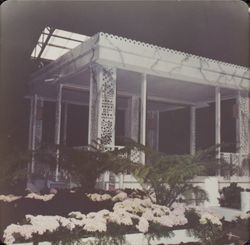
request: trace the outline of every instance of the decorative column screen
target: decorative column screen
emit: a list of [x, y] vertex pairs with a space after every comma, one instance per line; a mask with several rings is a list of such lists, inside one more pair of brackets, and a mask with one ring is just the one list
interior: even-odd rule
[[97, 140], [101, 140], [101, 143], [105, 146], [113, 147], [115, 142], [115, 124], [116, 102], [116, 70], [117, 69], [99, 65], [96, 65], [91, 68], [90, 94], [90, 103], [89, 126], [89, 144], [93, 143], [93, 141]]
[[248, 94], [246, 91], [242, 91], [238, 93], [237, 101], [238, 103], [238, 112], [237, 129], [238, 127], [237, 140], [238, 144], [239, 152], [243, 154], [248, 154], [249, 152], [249, 99]]

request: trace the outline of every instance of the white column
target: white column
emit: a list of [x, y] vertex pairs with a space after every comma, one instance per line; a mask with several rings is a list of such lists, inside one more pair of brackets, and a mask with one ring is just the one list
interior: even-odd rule
[[64, 104], [64, 108], [63, 123], [63, 145], [66, 145], [67, 139], [67, 130], [68, 114], [68, 104], [66, 103]]
[[[142, 74], [141, 79], [141, 101], [140, 99], [141, 104], [141, 108], [140, 113], [141, 113], [140, 122], [140, 142], [142, 145], [146, 145], [146, 124], [147, 106], [147, 79], [146, 74]], [[145, 164], [145, 154], [141, 154], [141, 163], [144, 164]]]
[[141, 81], [141, 107], [140, 128], [140, 143], [144, 145], [146, 145], [146, 112], [147, 94], [147, 83], [146, 74], [142, 74]]
[[32, 157], [30, 167], [30, 172], [33, 173], [35, 172], [35, 159], [34, 152], [41, 147], [42, 139], [42, 127], [43, 121], [42, 117], [43, 107], [43, 100], [38, 98], [38, 94], [34, 94], [31, 99], [30, 119], [29, 138], [29, 148], [32, 152]]
[[30, 172], [33, 173], [34, 173], [35, 165], [35, 161], [34, 152], [36, 149], [36, 127], [37, 109], [37, 102], [38, 98], [37, 94], [35, 94], [32, 96], [31, 103], [31, 121], [32, 125], [31, 130], [31, 140], [30, 145], [32, 153], [31, 165]]
[[138, 142], [139, 138], [139, 124], [140, 98], [136, 96], [133, 96], [129, 98], [128, 103], [128, 108], [127, 108], [125, 117], [126, 117], [125, 133], [126, 137], [130, 138], [131, 139], [136, 142]]
[[191, 106], [190, 109], [190, 154], [193, 155], [195, 154], [196, 148], [196, 108], [193, 106]]
[[[62, 84], [59, 84], [58, 87], [57, 95], [55, 119], [55, 144], [58, 148], [59, 147], [60, 143], [61, 124], [61, 120], [62, 102]], [[59, 149], [57, 149], [56, 152], [56, 168], [55, 173], [56, 181], [60, 180], [59, 179], [59, 153], [60, 155]]]
[[160, 113], [161, 112], [157, 111], [157, 122], [156, 137], [156, 150], [159, 151], [159, 138], [160, 134], [159, 136], [160, 132]]
[[[216, 87], [215, 90], [215, 143], [216, 145], [220, 145], [221, 144], [221, 92], [219, 87]], [[219, 146], [217, 149], [218, 152], [217, 157], [218, 158], [220, 158], [220, 155], [221, 147]]]

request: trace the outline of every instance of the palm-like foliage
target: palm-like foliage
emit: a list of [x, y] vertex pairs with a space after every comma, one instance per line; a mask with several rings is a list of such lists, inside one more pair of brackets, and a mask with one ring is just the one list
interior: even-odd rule
[[[182, 195], [188, 192], [205, 199], [207, 194], [198, 187], [194, 187], [190, 181], [196, 176], [201, 175], [207, 175], [211, 170], [211, 165], [214, 170], [220, 166], [220, 162], [216, 158], [216, 147], [201, 151], [194, 155], [167, 155], [133, 142], [127, 142], [125, 147], [121, 149], [108, 149], [97, 142], [93, 142], [94, 144], [85, 148], [80, 149], [68, 148], [60, 148], [60, 157], [59, 162], [62, 168], [68, 171], [73, 179], [80, 184], [83, 190], [87, 192], [94, 191], [97, 178], [106, 171], [110, 171], [116, 174], [123, 173], [130, 173], [135, 177], [146, 191], [150, 190], [156, 196], [156, 202], [163, 205], [170, 206]], [[138, 151], [146, 155], [146, 164], [136, 163], [131, 160], [131, 152]], [[56, 154], [52, 154], [53, 156], [51, 162], [55, 161]]]

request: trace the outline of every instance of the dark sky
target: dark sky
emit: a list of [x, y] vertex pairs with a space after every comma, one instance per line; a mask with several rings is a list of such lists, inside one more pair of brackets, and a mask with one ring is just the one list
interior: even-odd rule
[[25, 1], [21, 0], [17, 1], [12, 0], [4, 3], [1, 7], [1, 71], [0, 104], [1, 108], [0, 123], [1, 136], [10, 135], [12, 139], [20, 144], [25, 142], [27, 125], [27, 106], [23, 98], [27, 91], [27, 82], [32, 71], [32, 63], [30, 59], [31, 52], [41, 32], [45, 26], [53, 26], [57, 28], [88, 35], [92, 35], [100, 31], [118, 35], [161, 46], [195, 54], [240, 65], [249, 66], [249, 20], [248, 7], [244, 2], [238, 1], [162, 1], [149, 2], [143, 1], [120, 1], [112, 2], [102, 1], [98, 2], [76, 1]]

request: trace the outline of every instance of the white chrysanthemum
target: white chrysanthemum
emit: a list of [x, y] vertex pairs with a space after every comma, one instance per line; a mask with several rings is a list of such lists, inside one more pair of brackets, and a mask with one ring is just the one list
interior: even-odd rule
[[88, 219], [84, 218], [86, 219], [83, 219], [69, 218], [70, 222], [74, 224], [75, 228], [76, 226], [79, 227], [84, 227], [85, 223], [86, 225], [86, 220]]
[[4, 242], [7, 244], [12, 244], [16, 241], [15, 240], [14, 234], [18, 232], [19, 230], [19, 225], [14, 224], [10, 224], [12, 225], [7, 226], [5, 230], [4, 229], [3, 239], [4, 237]]
[[99, 211], [95, 214], [98, 216], [105, 217], [109, 215], [110, 211], [109, 211], [105, 209]]
[[78, 212], [73, 212], [69, 213], [69, 217], [72, 217], [78, 219], [85, 219], [86, 217], [86, 215], [81, 213], [82, 212], [76, 211]]
[[152, 205], [152, 201], [148, 198], [141, 200], [141, 204], [145, 206], [146, 207], [151, 207]]
[[89, 232], [106, 232], [107, 230], [107, 224], [106, 219], [102, 218], [98, 216], [94, 217], [96, 218], [88, 218], [86, 221], [86, 225], [85, 223], [84, 230], [85, 230]]
[[148, 219], [146, 219], [143, 217], [142, 216], [139, 220], [138, 226], [137, 224], [136, 227], [140, 232], [144, 233], [148, 232], [149, 224], [147, 220]]
[[100, 195], [100, 194], [95, 193], [93, 194], [87, 194], [88, 198], [89, 198], [93, 201], [97, 201], [97, 202], [109, 200], [112, 198], [111, 195], [107, 194]]
[[127, 197], [127, 193], [123, 192], [121, 192], [119, 193], [112, 198], [112, 201], [116, 202], [117, 201], [125, 201], [123, 200], [127, 199], [128, 195]]
[[11, 202], [17, 200], [21, 198], [21, 196], [16, 196], [9, 194], [11, 195], [0, 195], [0, 201], [9, 202]]
[[86, 215], [86, 216], [88, 219], [91, 218], [95, 218], [96, 216], [96, 212], [91, 212]]
[[119, 225], [121, 224], [121, 220], [119, 215], [118, 214], [114, 212], [110, 212], [110, 213], [107, 219], [108, 222], [115, 223]]
[[146, 218], [148, 221], [152, 221], [156, 218], [155, 217], [151, 209], [147, 208], [149, 209], [146, 209], [142, 215], [142, 217]]
[[169, 216], [165, 215], [158, 217], [155, 218], [153, 222], [156, 223], [157, 223], [163, 226], [168, 227], [172, 227], [174, 226], [174, 222], [173, 221]]
[[55, 195], [56, 194], [51, 194], [41, 195], [34, 193], [30, 193], [24, 197], [26, 198], [35, 199], [37, 200], [48, 201], [52, 199]]
[[59, 222], [61, 226], [66, 228], [70, 230], [71, 231], [75, 228], [75, 224], [71, 222], [71, 220], [67, 218], [59, 216], [58, 218], [57, 216], [57, 221]]
[[207, 212], [208, 213], [205, 213], [201, 214], [201, 217], [199, 221], [201, 224], [205, 224], [209, 221], [213, 224], [221, 226], [219, 225], [223, 225], [222, 224], [220, 220], [217, 216], [213, 215], [212, 214]]
[[250, 219], [250, 213], [245, 213], [243, 212], [239, 217], [239, 218], [244, 219]]
[[102, 199], [103, 201], [112, 199], [111, 195], [107, 194], [103, 194], [102, 197]]

